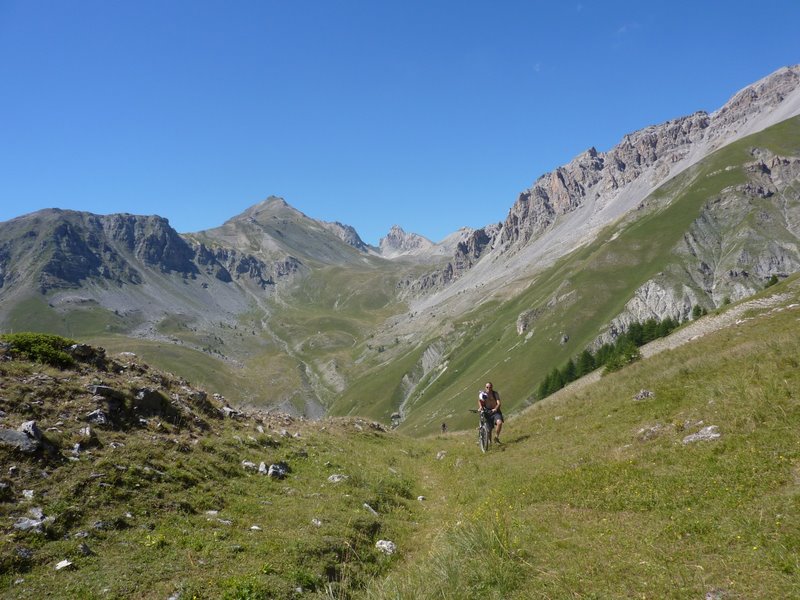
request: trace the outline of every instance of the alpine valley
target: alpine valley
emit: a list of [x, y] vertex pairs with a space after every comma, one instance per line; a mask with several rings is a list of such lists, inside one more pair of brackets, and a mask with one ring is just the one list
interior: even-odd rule
[[584, 351], [612, 340], [634, 323], [651, 318], [688, 320], [696, 307], [710, 311], [753, 295], [771, 282], [800, 271], [800, 65], [781, 69], [741, 91], [715, 113], [700, 112], [630, 133], [608, 152], [590, 148], [521, 192], [503, 221], [475, 230], [461, 229], [437, 244], [395, 226], [375, 248], [364, 243], [351, 226], [314, 220], [274, 196], [211, 230], [179, 235], [164, 217], [126, 214], [99, 215], [56, 209], [43, 210], [0, 223], [0, 330], [53, 332], [116, 352], [128, 351], [243, 408], [257, 407], [314, 418], [330, 415], [357, 415], [389, 424], [393, 414], [401, 429], [415, 435], [433, 432], [445, 420], [452, 429], [471, 425], [475, 392], [485, 380], [495, 381], [509, 413], [534, 403], [537, 386], [549, 372]]

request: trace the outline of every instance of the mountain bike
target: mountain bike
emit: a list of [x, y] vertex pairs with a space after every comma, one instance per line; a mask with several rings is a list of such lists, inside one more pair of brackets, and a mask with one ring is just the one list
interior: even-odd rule
[[490, 410], [485, 407], [479, 410], [477, 409], [470, 409], [470, 412], [477, 413], [479, 414], [479, 425], [478, 430], [479, 444], [481, 451], [485, 453], [489, 448], [491, 444], [491, 435], [494, 424], [490, 417]]

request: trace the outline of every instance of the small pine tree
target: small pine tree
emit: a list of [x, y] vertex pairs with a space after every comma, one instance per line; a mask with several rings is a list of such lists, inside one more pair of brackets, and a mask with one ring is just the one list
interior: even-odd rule
[[595, 365], [599, 367], [607, 363], [609, 359], [612, 355], [614, 350], [614, 346], [610, 344], [606, 343], [601, 346], [598, 350], [595, 356]]
[[659, 336], [658, 330], [660, 322], [653, 318], [651, 318], [646, 320], [642, 326], [642, 345], [654, 340]]
[[577, 367], [577, 376], [581, 377], [591, 372], [596, 368], [594, 355], [586, 348], [579, 356], [576, 367]]
[[628, 329], [624, 335], [624, 337], [631, 341], [634, 345], [638, 346], [642, 345], [643, 341], [644, 330], [642, 324], [638, 322], [634, 322], [629, 325]]
[[570, 358], [566, 364], [561, 370], [561, 377], [564, 385], [565, 385], [577, 379], [577, 371], [575, 362]]

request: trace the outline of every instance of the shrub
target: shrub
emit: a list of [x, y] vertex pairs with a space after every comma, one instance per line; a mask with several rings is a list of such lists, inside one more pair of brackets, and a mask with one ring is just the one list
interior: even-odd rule
[[9, 344], [12, 354], [16, 354], [25, 359], [46, 364], [60, 368], [74, 367], [75, 361], [71, 355], [65, 351], [77, 342], [55, 335], [50, 334], [23, 332], [25, 333], [7, 334], [0, 337], [4, 341]]

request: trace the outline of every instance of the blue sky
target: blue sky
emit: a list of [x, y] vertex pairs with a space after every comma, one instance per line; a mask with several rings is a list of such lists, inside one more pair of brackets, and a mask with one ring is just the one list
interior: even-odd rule
[[591, 146], [607, 151], [628, 132], [700, 110], [714, 111], [738, 90], [785, 65], [800, 63], [800, 1], [593, 2], [386, 0], [86, 1], [0, 0], [0, 222], [47, 206], [108, 213], [160, 214], [182, 233], [214, 227], [270, 195], [278, 195], [310, 217], [353, 225], [367, 243], [376, 243], [394, 223], [437, 241], [462, 226], [478, 227], [504, 219], [516, 196], [539, 177]]

